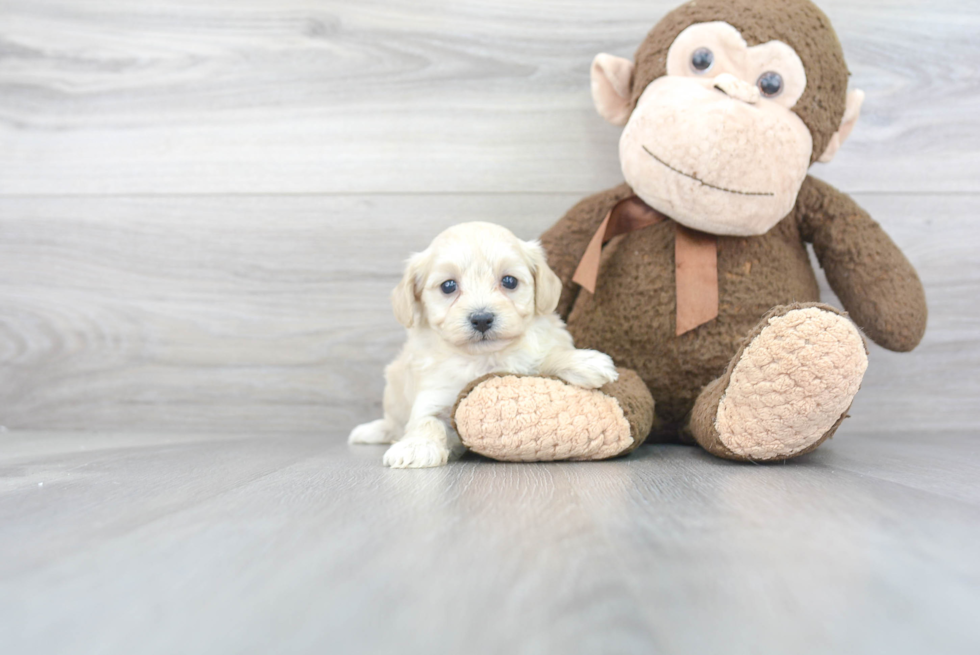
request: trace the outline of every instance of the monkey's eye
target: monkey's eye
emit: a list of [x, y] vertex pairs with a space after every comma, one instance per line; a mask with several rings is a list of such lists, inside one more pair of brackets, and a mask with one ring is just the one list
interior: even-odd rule
[[518, 285], [518, 281], [515, 277], [507, 275], [509, 276], [504, 276], [501, 280], [501, 284], [507, 289], [514, 290]]
[[449, 295], [453, 293], [457, 290], [457, 282], [454, 280], [447, 280], [441, 284], [440, 288], [444, 294]]
[[697, 73], [704, 73], [712, 67], [714, 58], [711, 50], [702, 47], [694, 51], [691, 58], [691, 68]]
[[779, 95], [782, 91], [784, 86], [782, 76], [775, 72], [770, 71], [762, 74], [758, 80], [757, 84], [762, 94], [767, 97], [773, 97]]

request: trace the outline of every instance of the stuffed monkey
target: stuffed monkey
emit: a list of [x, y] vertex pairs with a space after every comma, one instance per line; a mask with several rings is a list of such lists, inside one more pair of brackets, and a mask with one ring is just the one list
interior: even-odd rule
[[[695, 0], [675, 9], [659, 22], [640, 45], [633, 62], [605, 54], [596, 56], [591, 71], [593, 100], [601, 117], [624, 128], [618, 149], [625, 183], [581, 201], [541, 237], [550, 265], [564, 283], [559, 309], [579, 347], [606, 351], [622, 369], [619, 381], [598, 391], [585, 391], [556, 380], [500, 375], [476, 381], [460, 394], [453, 420], [465, 446], [501, 460], [600, 459], [623, 454], [645, 441], [694, 443], [716, 456], [743, 461], [777, 461], [808, 453], [832, 435], [845, 418], [868, 364], [862, 333], [889, 350], [910, 351], [922, 340], [927, 313], [923, 289], [915, 270], [882, 229], [849, 196], [806, 174], [812, 162], [829, 162], [856, 124], [864, 94], [848, 88], [848, 74], [840, 44], [826, 16], [808, 0]], [[809, 242], [847, 313], [819, 303], [818, 285], [805, 246]]]

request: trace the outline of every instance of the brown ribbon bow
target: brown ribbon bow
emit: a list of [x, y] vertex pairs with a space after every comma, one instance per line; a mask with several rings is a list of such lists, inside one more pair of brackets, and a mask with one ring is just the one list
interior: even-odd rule
[[[717, 317], [718, 311], [717, 240], [713, 235], [689, 229], [675, 222], [675, 268], [677, 309], [676, 324], [676, 334], [681, 335]], [[618, 202], [608, 213], [590, 242], [573, 276], [573, 280], [594, 295], [599, 269], [602, 246], [616, 236], [639, 230], [670, 219], [649, 206], [635, 195]]]

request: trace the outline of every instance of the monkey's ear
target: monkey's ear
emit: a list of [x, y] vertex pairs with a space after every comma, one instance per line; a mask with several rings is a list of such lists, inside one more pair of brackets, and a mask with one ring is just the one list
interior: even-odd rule
[[618, 126], [625, 125], [631, 112], [631, 104], [630, 100], [634, 65], [630, 60], [603, 53], [594, 58], [591, 68], [591, 90], [594, 103], [599, 114], [609, 122]]
[[402, 278], [391, 294], [392, 306], [395, 317], [404, 327], [409, 328], [418, 322], [421, 312], [421, 304], [418, 294], [418, 286], [424, 273], [425, 264], [428, 255], [424, 252], [414, 254], [408, 261]]
[[864, 92], [860, 90], [852, 90], [847, 95], [845, 111], [839, 130], [833, 135], [826, 149], [817, 161], [824, 163], [830, 162], [836, 154], [840, 147], [850, 134], [859, 118], [860, 112], [865, 96]]

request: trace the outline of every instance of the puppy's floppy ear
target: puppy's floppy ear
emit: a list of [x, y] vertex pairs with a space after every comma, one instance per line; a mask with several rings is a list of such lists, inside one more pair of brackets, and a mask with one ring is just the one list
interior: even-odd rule
[[540, 243], [536, 241], [524, 242], [525, 257], [534, 277], [535, 287], [535, 307], [538, 314], [546, 315], [554, 312], [558, 304], [563, 286], [561, 280], [550, 268], [547, 264], [546, 255]]
[[420, 318], [422, 309], [419, 294], [427, 258], [427, 252], [413, 254], [407, 262], [403, 276], [401, 280], [392, 292], [391, 297], [394, 314], [396, 318], [404, 327], [409, 328], [416, 324]]

